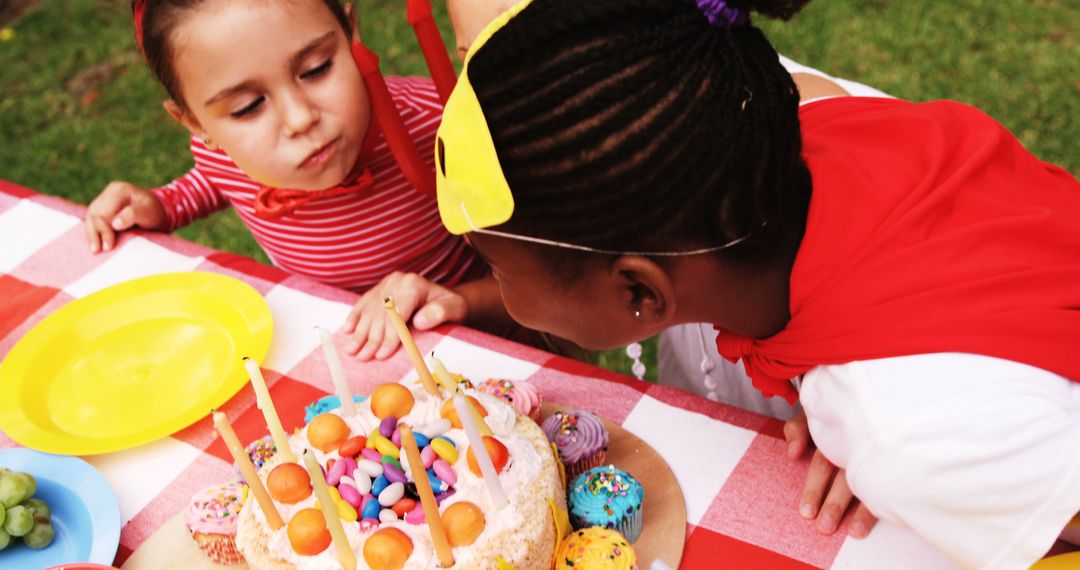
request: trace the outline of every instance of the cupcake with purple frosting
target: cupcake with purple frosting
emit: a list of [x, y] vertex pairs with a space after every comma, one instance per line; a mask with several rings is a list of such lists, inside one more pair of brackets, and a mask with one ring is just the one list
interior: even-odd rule
[[556, 412], [544, 420], [542, 428], [549, 440], [556, 445], [560, 457], [566, 468], [568, 481], [572, 481], [580, 474], [590, 469], [605, 464], [609, 438], [608, 431], [598, 417], [583, 410], [566, 410]]

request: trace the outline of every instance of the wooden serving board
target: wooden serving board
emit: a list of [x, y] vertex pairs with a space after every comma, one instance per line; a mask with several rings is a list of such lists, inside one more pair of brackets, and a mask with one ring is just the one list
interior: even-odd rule
[[[651, 446], [625, 429], [605, 419], [604, 423], [610, 434], [608, 462], [629, 473], [640, 481], [645, 488], [644, 509], [644, 529], [638, 540], [632, 545], [638, 556], [638, 567], [645, 569], [650, 568], [654, 560], [661, 560], [672, 568], [678, 568], [682, 556], [686, 531], [686, 514], [684, 497], [671, 469]], [[247, 565], [224, 566], [211, 562], [191, 539], [185, 526], [182, 512], [174, 516], [138, 547], [122, 566], [122, 570], [235, 570], [246, 569]], [[541, 414], [546, 417], [557, 410], [569, 408], [558, 404], [544, 404]]]

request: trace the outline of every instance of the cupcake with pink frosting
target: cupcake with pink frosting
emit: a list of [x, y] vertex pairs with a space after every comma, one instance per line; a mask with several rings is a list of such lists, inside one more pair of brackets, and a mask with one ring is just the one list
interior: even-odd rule
[[609, 438], [608, 432], [600, 418], [584, 410], [566, 410], [556, 412], [545, 419], [541, 427], [550, 441], [556, 445], [561, 459], [566, 468], [567, 481], [573, 481], [578, 475], [595, 467], [605, 464]]
[[236, 546], [235, 540], [239, 513], [246, 497], [247, 486], [237, 483], [230, 483], [210, 486], [200, 490], [192, 497], [185, 515], [185, 523], [193, 539], [203, 552], [215, 563], [227, 565], [236, 565], [244, 563], [245, 559]]
[[542, 401], [540, 394], [535, 385], [527, 381], [520, 380], [516, 381], [489, 379], [476, 386], [477, 391], [503, 398], [519, 413], [528, 417], [539, 424], [540, 421], [540, 408]]

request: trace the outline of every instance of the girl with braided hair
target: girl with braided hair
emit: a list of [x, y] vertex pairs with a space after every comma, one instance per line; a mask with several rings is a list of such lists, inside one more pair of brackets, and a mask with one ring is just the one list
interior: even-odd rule
[[1080, 248], [1080, 184], [1064, 170], [1037, 160], [1003, 127], [976, 109], [950, 101], [919, 103], [832, 94], [812, 101], [785, 70], [748, 11], [788, 18], [806, 2], [795, 0], [525, 0], [484, 28], [470, 50], [440, 127], [435, 150], [440, 213], [450, 232], [465, 235], [491, 266], [508, 314], [520, 323], [595, 348], [618, 347], [681, 323], [714, 322], [719, 353], [742, 364], [759, 391], [803, 404], [810, 436], [826, 458], [846, 471], [841, 480], [874, 515], [910, 529], [966, 568], [1026, 568], [1044, 554], [1080, 505]]

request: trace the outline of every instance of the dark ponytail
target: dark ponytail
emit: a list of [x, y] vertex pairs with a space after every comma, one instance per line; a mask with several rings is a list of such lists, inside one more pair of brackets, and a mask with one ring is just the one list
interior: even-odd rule
[[[796, 87], [763, 34], [752, 25], [712, 26], [693, 0], [535, 0], [474, 54], [468, 73], [485, 114], [516, 204], [514, 216], [500, 230], [609, 250], [676, 251], [715, 246], [748, 235], [752, 237], [721, 254], [734, 259], [768, 261], [796, 246], [804, 230], [810, 192], [810, 175], [802, 159]], [[772, 0], [756, 2], [732, 0], [726, 4], [788, 18], [807, 2]]]

